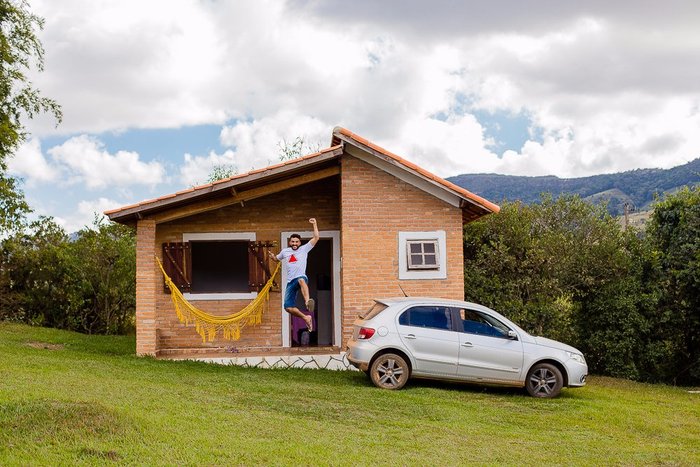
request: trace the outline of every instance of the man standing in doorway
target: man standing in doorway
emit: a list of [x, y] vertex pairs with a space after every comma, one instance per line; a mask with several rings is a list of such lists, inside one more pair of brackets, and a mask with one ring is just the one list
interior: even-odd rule
[[306, 322], [309, 332], [313, 332], [313, 322], [312, 317], [307, 315], [296, 307], [296, 300], [298, 292], [301, 291], [307, 309], [313, 313], [315, 307], [315, 303], [313, 299], [309, 297], [308, 278], [306, 274], [307, 259], [309, 251], [314, 247], [320, 238], [316, 220], [315, 218], [310, 218], [309, 221], [313, 226], [313, 238], [307, 243], [302, 245], [300, 235], [296, 234], [292, 234], [289, 239], [288, 247], [281, 250], [281, 252], [277, 255], [269, 251], [270, 258], [275, 261], [284, 261], [287, 280], [283, 306], [288, 313], [301, 318]]

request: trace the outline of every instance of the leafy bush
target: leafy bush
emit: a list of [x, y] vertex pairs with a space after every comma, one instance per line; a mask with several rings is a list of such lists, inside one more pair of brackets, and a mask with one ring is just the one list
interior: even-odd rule
[[649, 350], [649, 364], [651, 369], [661, 368], [676, 382], [683, 384], [700, 381], [700, 187], [686, 188], [658, 203], [653, 213], [648, 231], [654, 254], [658, 259], [658, 275], [657, 279], [660, 289], [660, 300], [655, 316], [655, 325], [653, 331], [656, 338]]
[[530, 332], [570, 343], [585, 352], [591, 372], [648, 381], [663, 381], [682, 384], [696, 384], [700, 379], [700, 188], [684, 189], [657, 204], [647, 235], [633, 230], [625, 231], [603, 208], [590, 205], [578, 197], [565, 195], [555, 199], [545, 194], [539, 204], [528, 205], [518, 202], [505, 202], [500, 213], [465, 226], [465, 299], [487, 304], [517, 322]]
[[80, 230], [71, 241], [62, 228], [49, 218], [42, 218], [32, 224], [27, 232], [18, 233], [3, 240], [0, 249], [0, 319], [4, 319], [88, 333], [117, 334], [132, 332], [134, 328], [135, 290], [135, 240], [132, 230], [120, 225], [96, 220], [92, 227]]

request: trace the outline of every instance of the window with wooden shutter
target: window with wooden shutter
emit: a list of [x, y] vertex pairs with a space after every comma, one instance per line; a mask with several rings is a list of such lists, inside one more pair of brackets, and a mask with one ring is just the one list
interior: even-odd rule
[[[163, 243], [163, 267], [166, 273], [171, 279], [175, 285], [182, 293], [191, 291], [191, 280], [192, 274], [191, 263], [191, 252], [189, 242], [170, 242], [168, 243]], [[166, 293], [170, 293], [167, 287], [164, 283], [164, 289]]]
[[[268, 251], [272, 251], [275, 242], [267, 241], [251, 241], [248, 246], [249, 260], [249, 287], [251, 292], [253, 291], [257, 292], [261, 290], [270, 278], [272, 272], [269, 265], [268, 255]], [[279, 286], [273, 282], [273, 290]]]
[[[201, 238], [194, 234], [190, 240], [185, 242], [172, 242], [163, 244], [163, 263], [165, 271], [179, 289], [191, 299], [225, 299], [246, 298], [239, 294], [254, 294], [262, 289], [269, 279], [272, 271], [269, 265], [268, 252], [273, 250], [275, 243], [271, 241], [254, 241], [234, 239]], [[280, 287], [275, 283], [272, 289], [278, 291]]]

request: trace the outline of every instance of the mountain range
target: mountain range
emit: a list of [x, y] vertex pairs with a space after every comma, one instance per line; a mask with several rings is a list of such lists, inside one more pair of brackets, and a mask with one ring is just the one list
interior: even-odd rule
[[518, 176], [491, 174], [464, 174], [446, 178], [451, 182], [491, 201], [498, 203], [504, 200], [512, 201], [519, 200], [527, 204], [539, 201], [541, 193], [552, 193], [555, 197], [562, 194], [575, 194], [593, 203], [607, 202], [608, 211], [615, 216], [623, 215], [625, 203], [632, 212], [641, 212], [650, 210], [653, 202], [657, 196], [674, 192], [685, 186], [700, 185], [700, 157], [686, 164], [668, 169], [639, 169], [618, 173], [606, 174], [577, 178], [560, 178], [556, 176]]

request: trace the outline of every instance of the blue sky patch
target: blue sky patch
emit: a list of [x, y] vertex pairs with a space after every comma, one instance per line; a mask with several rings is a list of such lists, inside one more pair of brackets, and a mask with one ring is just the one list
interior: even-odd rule
[[[106, 150], [111, 154], [121, 151], [138, 152], [142, 161], [156, 160], [180, 163], [185, 152], [195, 155], [205, 155], [212, 151], [219, 153], [225, 152], [225, 148], [221, 145], [219, 138], [223, 125], [199, 125], [170, 129], [132, 129], [122, 132], [108, 132], [90, 135], [103, 143]], [[53, 147], [62, 144], [67, 140], [76, 135], [46, 137], [42, 141], [42, 148], [44, 152]]]
[[513, 114], [508, 112], [490, 112], [482, 110], [471, 111], [485, 129], [485, 136], [494, 140], [494, 144], [489, 148], [500, 156], [507, 150], [520, 151], [524, 143], [529, 140], [538, 141], [542, 142], [542, 130], [537, 127], [533, 126], [533, 122], [527, 113], [521, 112], [517, 114]]

